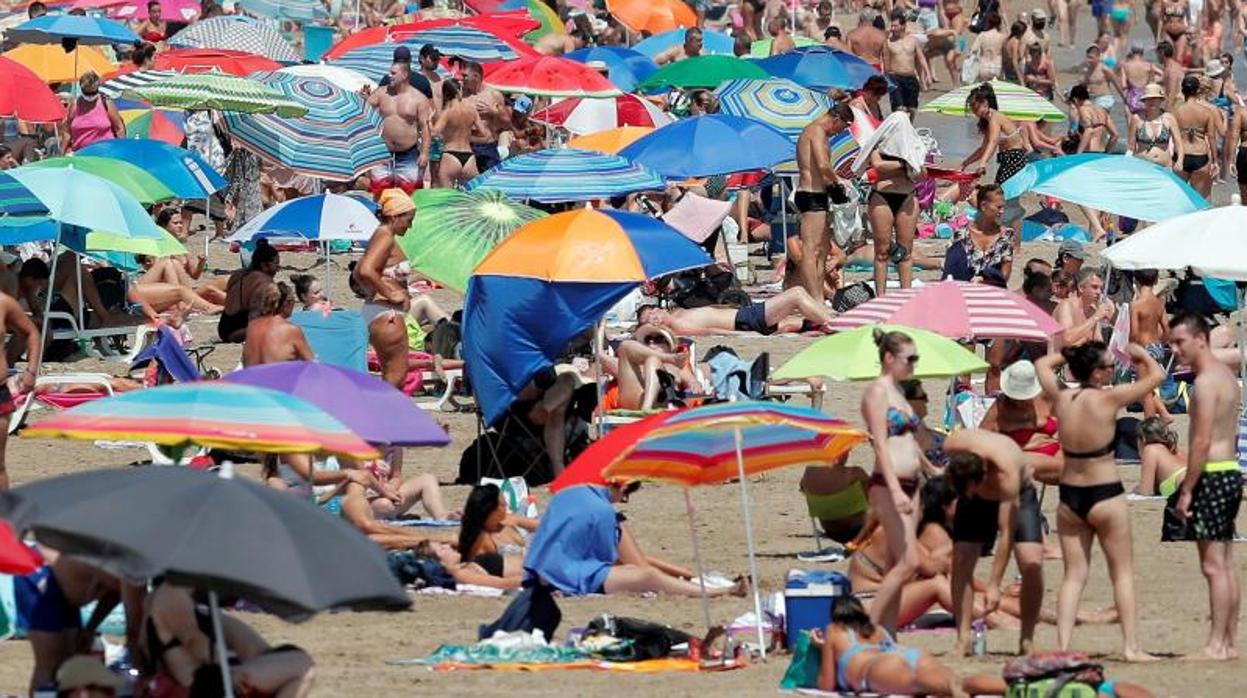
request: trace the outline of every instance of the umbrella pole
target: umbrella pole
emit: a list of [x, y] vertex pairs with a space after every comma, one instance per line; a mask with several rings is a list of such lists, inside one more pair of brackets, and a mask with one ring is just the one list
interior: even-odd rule
[[231, 678], [226, 645], [221, 618], [218, 597], [216, 591], [210, 591], [208, 595], [212, 624], [216, 640], [214, 651], [221, 671], [223, 686], [223, 694], [225, 698], [234, 698], [234, 692]]
[[701, 601], [704, 618], [708, 633], [711, 628], [711, 621], [704, 569], [694, 522], [695, 514], [691, 498], [690, 488], [684, 487], [684, 497], [688, 519], [694, 559], [699, 577], [699, 583], [701, 590]]
[[762, 623], [760, 591], [758, 587], [758, 578], [756, 558], [749, 501], [747, 479], [744, 465], [743, 450], [743, 440], [741, 432], [738, 427], [734, 432], [735, 445], [743, 513], [745, 525], [750, 573], [750, 584], [752, 588], [756, 627], [761, 655], [765, 661], [766, 655], [766, 645], [763, 632]]
[[[47, 348], [49, 339], [48, 332], [50, 322], [49, 318], [55, 287], [55, 282], [59, 257], [58, 252], [61, 234], [64, 224], [58, 225], [58, 235], [52, 246], [52, 261], [50, 268], [49, 284], [46, 294], [45, 305], [41, 324], [40, 341], [43, 345], [40, 350]], [[37, 378], [43, 363], [41, 359], [40, 365], [35, 367], [35, 378]], [[40, 357], [44, 356], [40, 351]]]
[[[1237, 340], [1240, 351], [1240, 377], [1247, 384], [1247, 330], [1244, 326], [1244, 309], [1246, 304], [1245, 289], [1241, 286], [1236, 286], [1236, 308], [1239, 312], [1239, 317], [1236, 327]], [[1240, 415], [1247, 415], [1247, 403], [1241, 403], [1240, 408]]]

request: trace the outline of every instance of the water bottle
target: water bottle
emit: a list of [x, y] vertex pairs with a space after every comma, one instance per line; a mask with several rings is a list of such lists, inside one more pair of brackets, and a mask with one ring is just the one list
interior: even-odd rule
[[977, 657], [985, 656], [987, 652], [986, 624], [981, 620], [977, 620], [972, 623], [972, 654]]

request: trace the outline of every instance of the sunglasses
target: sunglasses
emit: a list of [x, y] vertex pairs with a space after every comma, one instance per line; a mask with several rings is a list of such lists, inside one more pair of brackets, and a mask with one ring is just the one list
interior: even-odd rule
[[1109, 370], [1115, 368], [1115, 363], [1111, 362], [1101, 363], [1097, 365], [1097, 369]]

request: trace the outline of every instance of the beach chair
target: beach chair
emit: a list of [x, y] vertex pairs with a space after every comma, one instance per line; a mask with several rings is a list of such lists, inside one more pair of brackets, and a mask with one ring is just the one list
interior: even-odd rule
[[[80, 302], [76, 313], [54, 310], [48, 312], [48, 337], [44, 340], [70, 340], [78, 343], [83, 352], [96, 358], [107, 356], [117, 356], [124, 361], [130, 361], [134, 353], [133, 349], [128, 353], [124, 350], [125, 340], [130, 338], [129, 347], [140, 346], [145, 332], [151, 328], [144, 320], [133, 324], [94, 328], [89, 327], [91, 312], [82, 298], [82, 265], [75, 259], [76, 281]], [[120, 283], [126, 284], [126, 275], [111, 269], [120, 277]], [[120, 301], [124, 304], [124, 290]]]
[[804, 562], [829, 562], [843, 559], [847, 556], [845, 547], [828, 541], [829, 545], [824, 546], [822, 541], [821, 520], [839, 520], [867, 513], [869, 508], [865, 487], [860, 482], [855, 481], [843, 490], [830, 494], [818, 494], [802, 491], [810, 518], [816, 547], [814, 551], [799, 554], [798, 558]]

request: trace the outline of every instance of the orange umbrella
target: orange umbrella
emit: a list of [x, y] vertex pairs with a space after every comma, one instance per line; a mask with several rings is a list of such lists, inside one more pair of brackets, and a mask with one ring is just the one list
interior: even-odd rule
[[79, 46], [72, 52], [66, 53], [59, 43], [45, 45], [25, 44], [2, 54], [6, 57], [25, 66], [47, 83], [75, 82], [84, 72], [93, 71], [103, 79], [116, 71], [117, 67], [109, 61], [101, 51], [92, 47]]
[[621, 150], [640, 138], [652, 132], [654, 128], [646, 127], [625, 126], [580, 136], [570, 139], [567, 144], [570, 147], [599, 152], [611, 155], [617, 155]]
[[609, 12], [631, 30], [638, 33], [647, 31], [653, 35], [681, 28], [693, 27], [697, 25], [697, 15], [690, 7], [680, 0], [607, 0], [606, 5]]

